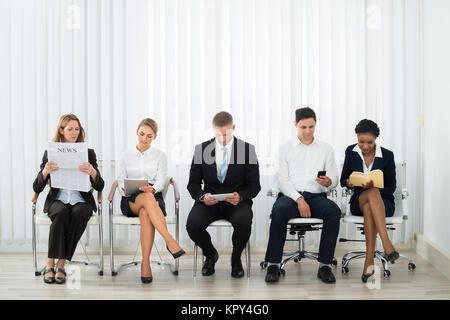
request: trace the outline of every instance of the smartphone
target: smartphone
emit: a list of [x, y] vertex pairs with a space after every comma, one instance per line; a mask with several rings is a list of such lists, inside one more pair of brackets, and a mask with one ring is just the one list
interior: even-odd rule
[[320, 176], [326, 176], [326, 171], [319, 171], [317, 175], [318, 179]]

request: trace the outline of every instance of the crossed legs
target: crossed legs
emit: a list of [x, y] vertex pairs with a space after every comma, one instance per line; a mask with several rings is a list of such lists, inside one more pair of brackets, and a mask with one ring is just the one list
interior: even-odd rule
[[150, 255], [154, 240], [155, 233], [155, 229], [160, 233], [166, 243], [169, 250], [173, 253], [180, 251], [181, 248], [176, 241], [168, 231], [166, 221], [163, 213], [154, 197], [152, 193], [145, 192], [136, 197], [135, 203], [129, 202], [131, 211], [139, 217], [141, 225], [140, 234], [142, 254], [142, 277], [147, 277], [151, 276], [150, 263]]
[[359, 207], [364, 216], [364, 229], [366, 240], [366, 256], [363, 273], [368, 275], [367, 269], [369, 266], [374, 265], [374, 259], [376, 239], [377, 232], [380, 236], [383, 247], [386, 254], [389, 254], [395, 251], [387, 233], [385, 220], [386, 216], [384, 203], [378, 189], [376, 188], [372, 188], [363, 192], [359, 197]]

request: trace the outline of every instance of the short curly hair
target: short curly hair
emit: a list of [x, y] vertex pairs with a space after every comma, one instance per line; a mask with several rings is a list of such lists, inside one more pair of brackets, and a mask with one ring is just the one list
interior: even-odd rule
[[380, 130], [377, 124], [373, 121], [366, 119], [364, 119], [359, 122], [355, 128], [355, 133], [358, 134], [371, 134], [377, 138], [380, 134]]

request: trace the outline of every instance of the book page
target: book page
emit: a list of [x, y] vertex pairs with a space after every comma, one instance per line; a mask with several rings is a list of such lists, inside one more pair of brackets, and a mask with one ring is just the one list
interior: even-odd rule
[[50, 173], [51, 181], [51, 187], [55, 188], [87, 192], [91, 189], [91, 185], [89, 175], [80, 171], [78, 167], [83, 163], [88, 161], [88, 150], [86, 142], [80, 143], [71, 143], [49, 142], [47, 150], [48, 157], [48, 161], [52, 161], [56, 163], [59, 168], [59, 170]]

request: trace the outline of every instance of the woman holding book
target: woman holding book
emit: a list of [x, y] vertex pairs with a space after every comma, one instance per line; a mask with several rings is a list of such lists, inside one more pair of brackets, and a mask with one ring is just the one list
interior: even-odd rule
[[[49, 236], [48, 257], [44, 274], [44, 282], [62, 284], [66, 282], [66, 273], [64, 268], [66, 260], [71, 260], [78, 242], [85, 230], [93, 211], [97, 211], [97, 207], [92, 193], [92, 189], [88, 192], [55, 188], [51, 184], [51, 174], [59, 169], [58, 164], [52, 161], [48, 161], [47, 151], [45, 150], [39, 172], [33, 184], [33, 189], [37, 194], [43, 191], [48, 182], [50, 182], [50, 189], [45, 201], [44, 210], [48, 215], [52, 222], [50, 226]], [[72, 114], [64, 114], [60, 119], [52, 142], [73, 143], [84, 142], [85, 136], [85, 132], [77, 116]], [[90, 181], [92, 188], [101, 192], [104, 186], [104, 182], [98, 169], [95, 151], [92, 149], [88, 149], [88, 162], [80, 163], [78, 170], [89, 176]], [[55, 271], [55, 259], [58, 259]]]
[[[353, 190], [353, 194], [349, 202], [351, 214], [364, 217], [364, 229], [366, 240], [366, 256], [362, 278], [363, 283], [367, 281], [371, 274], [367, 274], [367, 269], [374, 264], [374, 259], [376, 238], [377, 232], [380, 236], [385, 254], [386, 260], [392, 262], [399, 258], [399, 254], [395, 250], [388, 236], [386, 228], [385, 218], [393, 216], [395, 208], [394, 197], [393, 195], [396, 188], [396, 175], [394, 157], [393, 152], [378, 145], [375, 142], [379, 135], [380, 131], [376, 123], [370, 120], [364, 119], [359, 122], [355, 129], [357, 137], [358, 143], [348, 146], [345, 153], [345, 158], [340, 181], [342, 187], [346, 187]], [[350, 181], [350, 175], [354, 172], [359, 172], [367, 175], [374, 170], [381, 170], [383, 173], [383, 180], [384, 188], [375, 188], [373, 181], [357, 186], [353, 185]]]
[[[122, 153], [119, 159], [117, 178], [119, 187], [119, 191], [122, 195], [121, 206], [122, 213], [126, 216], [133, 217], [139, 217], [140, 223], [140, 236], [142, 253], [141, 276], [142, 283], [149, 283], [153, 280], [150, 265], [150, 255], [154, 240], [155, 233], [155, 229], [159, 232], [165, 241], [168, 250], [175, 259], [179, 257], [185, 253], [168, 231], [165, 217], [166, 213], [164, 200], [161, 192], [165, 186], [167, 170], [167, 159], [164, 152], [154, 147], [151, 147], [151, 143], [156, 139], [158, 128], [157, 123], [152, 119], [148, 118], [141, 121], [136, 132], [138, 142], [136, 146], [129, 150]], [[140, 187], [139, 192], [131, 195], [125, 194], [124, 183], [124, 178], [140, 179], [144, 179], [148, 181], [148, 185]]]

